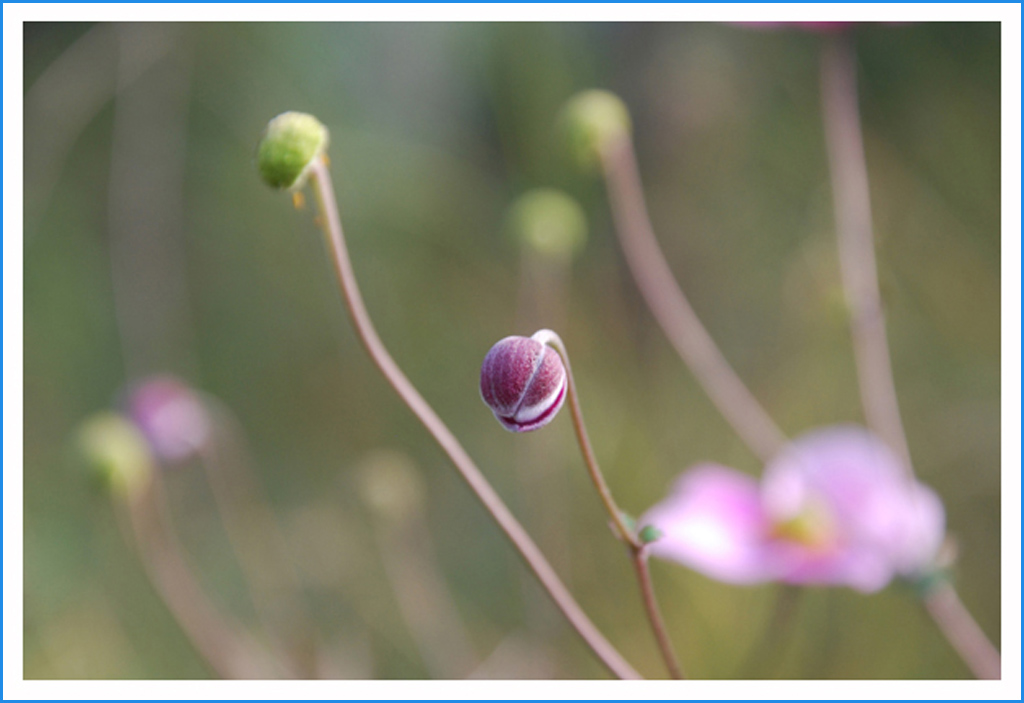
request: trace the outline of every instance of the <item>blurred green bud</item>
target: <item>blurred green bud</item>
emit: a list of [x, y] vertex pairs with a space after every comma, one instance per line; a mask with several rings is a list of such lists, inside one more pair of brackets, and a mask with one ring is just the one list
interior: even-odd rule
[[362, 499], [377, 516], [389, 521], [399, 522], [419, 512], [425, 500], [425, 490], [418, 471], [412, 460], [407, 456], [399, 452], [388, 450], [380, 450], [372, 453], [361, 462], [356, 474]]
[[648, 525], [641, 529], [638, 535], [639, 541], [643, 544], [649, 544], [656, 541], [662, 537], [664, 533], [659, 529], [651, 525]]
[[600, 90], [589, 90], [578, 94], [569, 100], [562, 112], [561, 122], [573, 157], [584, 167], [593, 169], [599, 166], [602, 150], [614, 139], [631, 134], [631, 122], [628, 110], [623, 102], [611, 92]]
[[568, 259], [582, 250], [587, 239], [587, 224], [584, 212], [576, 201], [559, 190], [549, 189], [534, 189], [517, 198], [510, 210], [508, 223], [511, 234], [521, 243], [542, 256], [560, 259]]
[[130, 496], [138, 492], [151, 477], [154, 465], [147, 441], [135, 425], [125, 418], [112, 412], [102, 412], [85, 421], [78, 431], [76, 446], [80, 458], [91, 476], [114, 493], [123, 496]]
[[263, 180], [273, 188], [296, 190], [304, 185], [313, 162], [325, 153], [329, 142], [329, 133], [326, 127], [310, 114], [297, 112], [285, 112], [270, 120], [258, 146], [257, 153], [258, 169]]

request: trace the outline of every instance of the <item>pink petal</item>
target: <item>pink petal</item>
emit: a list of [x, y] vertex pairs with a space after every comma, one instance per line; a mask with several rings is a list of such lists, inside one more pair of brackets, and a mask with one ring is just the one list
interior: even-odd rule
[[718, 580], [742, 584], [770, 580], [774, 574], [762, 548], [768, 527], [767, 519], [761, 505], [758, 485], [754, 479], [737, 471], [714, 464], [704, 464], [690, 469], [676, 482], [669, 496], [646, 513], [638, 523], [643, 526], [653, 525], [665, 534], [651, 546], [651, 553], [658, 557], [679, 562]]
[[786, 562], [781, 578], [794, 583], [814, 583], [849, 586], [866, 591], [882, 589], [895, 574], [909, 575], [925, 567], [934, 558], [943, 537], [944, 520], [941, 503], [931, 490], [912, 480], [894, 453], [872, 434], [853, 425], [817, 430], [798, 438], [766, 467], [762, 484], [765, 509], [773, 520], [784, 522], [812, 506], [831, 516], [832, 548], [824, 550], [793, 544], [781, 559]]

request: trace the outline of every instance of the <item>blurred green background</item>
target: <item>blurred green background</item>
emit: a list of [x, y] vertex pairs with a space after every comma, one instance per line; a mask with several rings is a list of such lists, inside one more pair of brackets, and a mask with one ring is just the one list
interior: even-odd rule
[[[25, 27], [25, 676], [29, 678], [197, 678], [211, 675], [151, 587], [105, 496], [92, 489], [69, 456], [72, 434], [87, 415], [115, 405], [126, 382], [152, 372], [173, 372], [230, 406], [246, 430], [257, 472], [283, 530], [333, 676], [414, 678], [438, 675], [396, 592], [425, 573], [452, 607], [437, 616], [465, 637], [464, 663], [476, 676], [581, 678], [605, 675], [548, 601], [432, 440], [379, 377], [352, 332], [312, 217], [258, 181], [254, 146], [268, 119], [289, 108], [315, 113], [331, 130], [333, 173], [356, 272], [379, 330], [395, 357], [538, 541], [596, 624], [646, 676], [664, 675], [630, 572], [578, 458], [568, 417], [525, 437], [502, 431], [478, 396], [479, 363], [497, 339], [553, 325], [569, 346], [596, 450], [621, 506], [637, 514], [656, 503], [677, 473], [697, 461], [713, 460], [756, 473], [761, 468], [704, 396], [646, 311], [616, 247], [602, 183], [572, 166], [554, 128], [559, 108], [577, 89], [613, 89], [629, 104], [651, 217], [675, 274], [731, 362], [787, 433], [862, 419], [849, 335], [842, 308], [819, 98], [819, 34], [716, 24], [204, 24], [98, 25], [33, 23]], [[960, 551], [955, 576], [962, 598], [990, 637], [999, 638], [1000, 34], [997, 24], [862, 25], [854, 29], [879, 262], [897, 385], [918, 475], [941, 494]], [[675, 564], [655, 563], [653, 577], [687, 672], [698, 678], [960, 678], [969, 674], [908, 590], [897, 585], [870, 597], [845, 589], [802, 590], [785, 627], [767, 631], [781, 588], [724, 586]], [[531, 298], [521, 249], [505, 230], [506, 212], [518, 194], [538, 186], [562, 188], [579, 200], [589, 218], [590, 238], [554, 301]], [[201, 469], [187, 464], [164, 476], [175, 529], [214, 602], [255, 628], [254, 609]], [[411, 462], [422, 477], [418, 510], [398, 518], [375, 512], [359, 482], [368, 462]], [[433, 544], [403, 572], [410, 533]]]

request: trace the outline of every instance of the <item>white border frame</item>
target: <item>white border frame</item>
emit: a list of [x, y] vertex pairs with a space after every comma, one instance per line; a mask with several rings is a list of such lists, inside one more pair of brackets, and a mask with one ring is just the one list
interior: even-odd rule
[[246, 4], [247, 21], [271, 21], [301, 17], [340, 21], [496, 21], [522, 19], [557, 21], [727, 21], [741, 15], [746, 21], [791, 19], [913, 21], [1002, 21], [1002, 502], [1002, 625], [1003, 680], [998, 682], [957, 681], [747, 682], [737, 681], [641, 682], [591, 681], [495, 682], [369, 681], [319, 682], [269, 681], [251, 682], [23, 681], [22, 637], [23, 555], [22, 503], [23, 373], [23, 150], [23, 23], [29, 21], [166, 21], [170, 20], [237, 21], [239, 6], [232, 4], [3, 4], [4, 99], [3, 387], [3, 426], [4, 698], [33, 699], [246, 698], [259, 700], [289, 698], [435, 699], [614, 698], [689, 699], [711, 698], [806, 699], [926, 698], [935, 699], [995, 698], [1020, 699], [1021, 691], [1021, 32], [1021, 4], [867, 4], [828, 5], [802, 4], [502, 4], [352, 4]]

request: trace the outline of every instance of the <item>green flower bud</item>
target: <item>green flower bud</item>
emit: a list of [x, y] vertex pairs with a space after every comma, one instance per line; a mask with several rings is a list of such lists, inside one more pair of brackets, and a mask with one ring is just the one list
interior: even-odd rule
[[297, 112], [285, 112], [270, 120], [258, 146], [257, 153], [258, 169], [263, 180], [272, 187], [280, 189], [298, 190], [304, 186], [313, 162], [325, 153], [329, 142], [329, 133], [326, 127], [311, 115]]
[[151, 477], [154, 465], [147, 441], [133, 423], [121, 416], [111, 412], [105, 412], [95, 415], [84, 423], [78, 431], [76, 444], [79, 455], [90, 475], [119, 496], [131, 496], [143, 487]]
[[516, 200], [509, 212], [509, 231], [520, 242], [542, 256], [558, 259], [568, 259], [583, 249], [587, 236], [587, 226], [585, 214], [576, 201], [559, 190], [549, 189], [536, 189], [528, 192]]
[[612, 140], [631, 134], [631, 122], [628, 110], [623, 102], [615, 95], [607, 91], [599, 90], [588, 90], [577, 95], [570, 100], [563, 109], [561, 121], [573, 157], [585, 168], [594, 169], [599, 166], [602, 151]]

